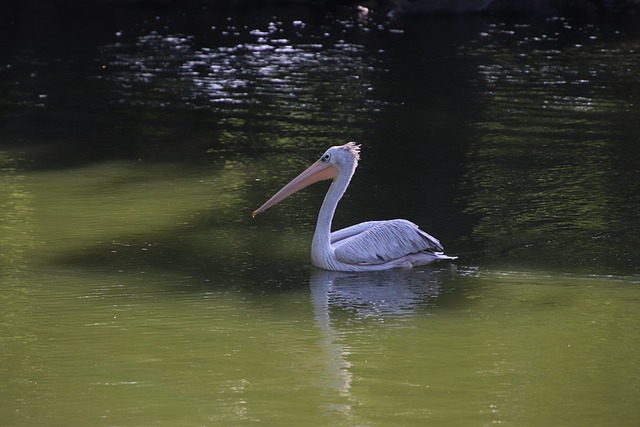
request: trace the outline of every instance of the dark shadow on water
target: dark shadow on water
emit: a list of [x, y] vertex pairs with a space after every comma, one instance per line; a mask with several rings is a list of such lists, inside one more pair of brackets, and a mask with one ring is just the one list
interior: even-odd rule
[[107, 275], [123, 275], [149, 281], [150, 285], [159, 287], [159, 291], [165, 290], [184, 291], [185, 285], [191, 291], [203, 291], [215, 289], [235, 289], [253, 294], [286, 292], [306, 287], [308, 274], [311, 268], [307, 247], [296, 250], [281, 247], [283, 241], [295, 247], [301, 245], [296, 241], [278, 238], [273, 234], [273, 241], [261, 243], [242, 225], [211, 226], [207, 224], [192, 225], [188, 227], [155, 232], [151, 235], [132, 234], [98, 242], [92, 246], [55, 255], [50, 259], [49, 264], [81, 271], [85, 270]]
[[[455, 276], [455, 265], [451, 263], [438, 263], [420, 268], [361, 273], [347, 273], [324, 271], [311, 266], [309, 256], [310, 235], [295, 233], [276, 234], [269, 230], [260, 233], [260, 227], [243, 224], [221, 225], [205, 219], [200, 224], [191, 224], [187, 227], [155, 232], [151, 235], [132, 235], [116, 237], [108, 241], [101, 241], [92, 246], [52, 256], [47, 263], [80, 271], [85, 270], [107, 275], [123, 275], [149, 281], [151, 286], [158, 286], [160, 291], [168, 289], [199, 292], [214, 289], [234, 289], [251, 294], [274, 294], [299, 291], [310, 285], [314, 306], [323, 298], [330, 308], [358, 318], [386, 316], [408, 316], [434, 306], [443, 293], [443, 283]], [[166, 277], [181, 278], [185, 280], [161, 280]]]

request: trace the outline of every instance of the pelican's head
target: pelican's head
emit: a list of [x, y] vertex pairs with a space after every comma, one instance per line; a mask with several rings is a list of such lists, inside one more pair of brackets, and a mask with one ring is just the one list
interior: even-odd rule
[[342, 173], [349, 173], [350, 178], [358, 164], [359, 157], [360, 145], [350, 142], [341, 146], [334, 146], [330, 148], [314, 163], [280, 190], [259, 208], [252, 213], [253, 217], [278, 203], [291, 195], [316, 182], [329, 179], [335, 180]]
[[360, 145], [353, 142], [349, 142], [341, 146], [334, 146], [330, 148], [323, 154], [319, 160], [319, 162], [331, 164], [340, 171], [347, 170], [351, 170], [357, 167], [360, 156]]

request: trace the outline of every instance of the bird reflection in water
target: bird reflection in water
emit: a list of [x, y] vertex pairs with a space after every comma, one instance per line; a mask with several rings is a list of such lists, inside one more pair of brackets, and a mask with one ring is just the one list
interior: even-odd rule
[[358, 398], [352, 391], [354, 362], [351, 361], [352, 348], [340, 325], [346, 321], [350, 323], [349, 329], [353, 331], [353, 322], [374, 322], [379, 325], [396, 326], [404, 320], [424, 312], [425, 307], [432, 306], [442, 290], [442, 270], [401, 269], [360, 273], [340, 272], [316, 269], [310, 275], [310, 289], [315, 323], [321, 331], [321, 344], [327, 364], [327, 381], [323, 386], [327, 391], [329, 402], [326, 409], [345, 417], [347, 421], [356, 422], [352, 408], [358, 405]]

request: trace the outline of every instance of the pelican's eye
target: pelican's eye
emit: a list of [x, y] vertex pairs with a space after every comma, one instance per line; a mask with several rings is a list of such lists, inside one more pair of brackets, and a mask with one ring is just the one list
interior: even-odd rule
[[330, 155], [331, 154], [327, 153], [323, 155], [320, 160], [323, 162], [326, 162], [330, 160]]

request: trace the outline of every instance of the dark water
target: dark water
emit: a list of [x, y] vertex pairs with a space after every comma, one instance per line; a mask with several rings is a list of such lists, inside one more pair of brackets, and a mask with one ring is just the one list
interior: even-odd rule
[[[244, 425], [249, 423], [323, 425], [487, 425], [636, 425], [640, 418], [638, 349], [640, 161], [637, 137], [640, 132], [640, 34], [634, 24], [474, 17], [390, 21], [378, 16], [359, 17], [354, 10], [259, 9], [248, 12], [206, 10], [105, 8], [77, 10], [42, 7], [0, 7], [2, 37], [13, 41], [0, 45], [0, 297], [0, 423], [4, 425]], [[353, 140], [362, 143], [362, 161], [336, 216], [335, 228], [370, 219], [408, 218], [439, 238], [456, 263], [357, 276], [316, 271], [309, 264], [309, 244], [325, 185], [313, 186], [253, 220], [250, 213], [330, 146]]]

